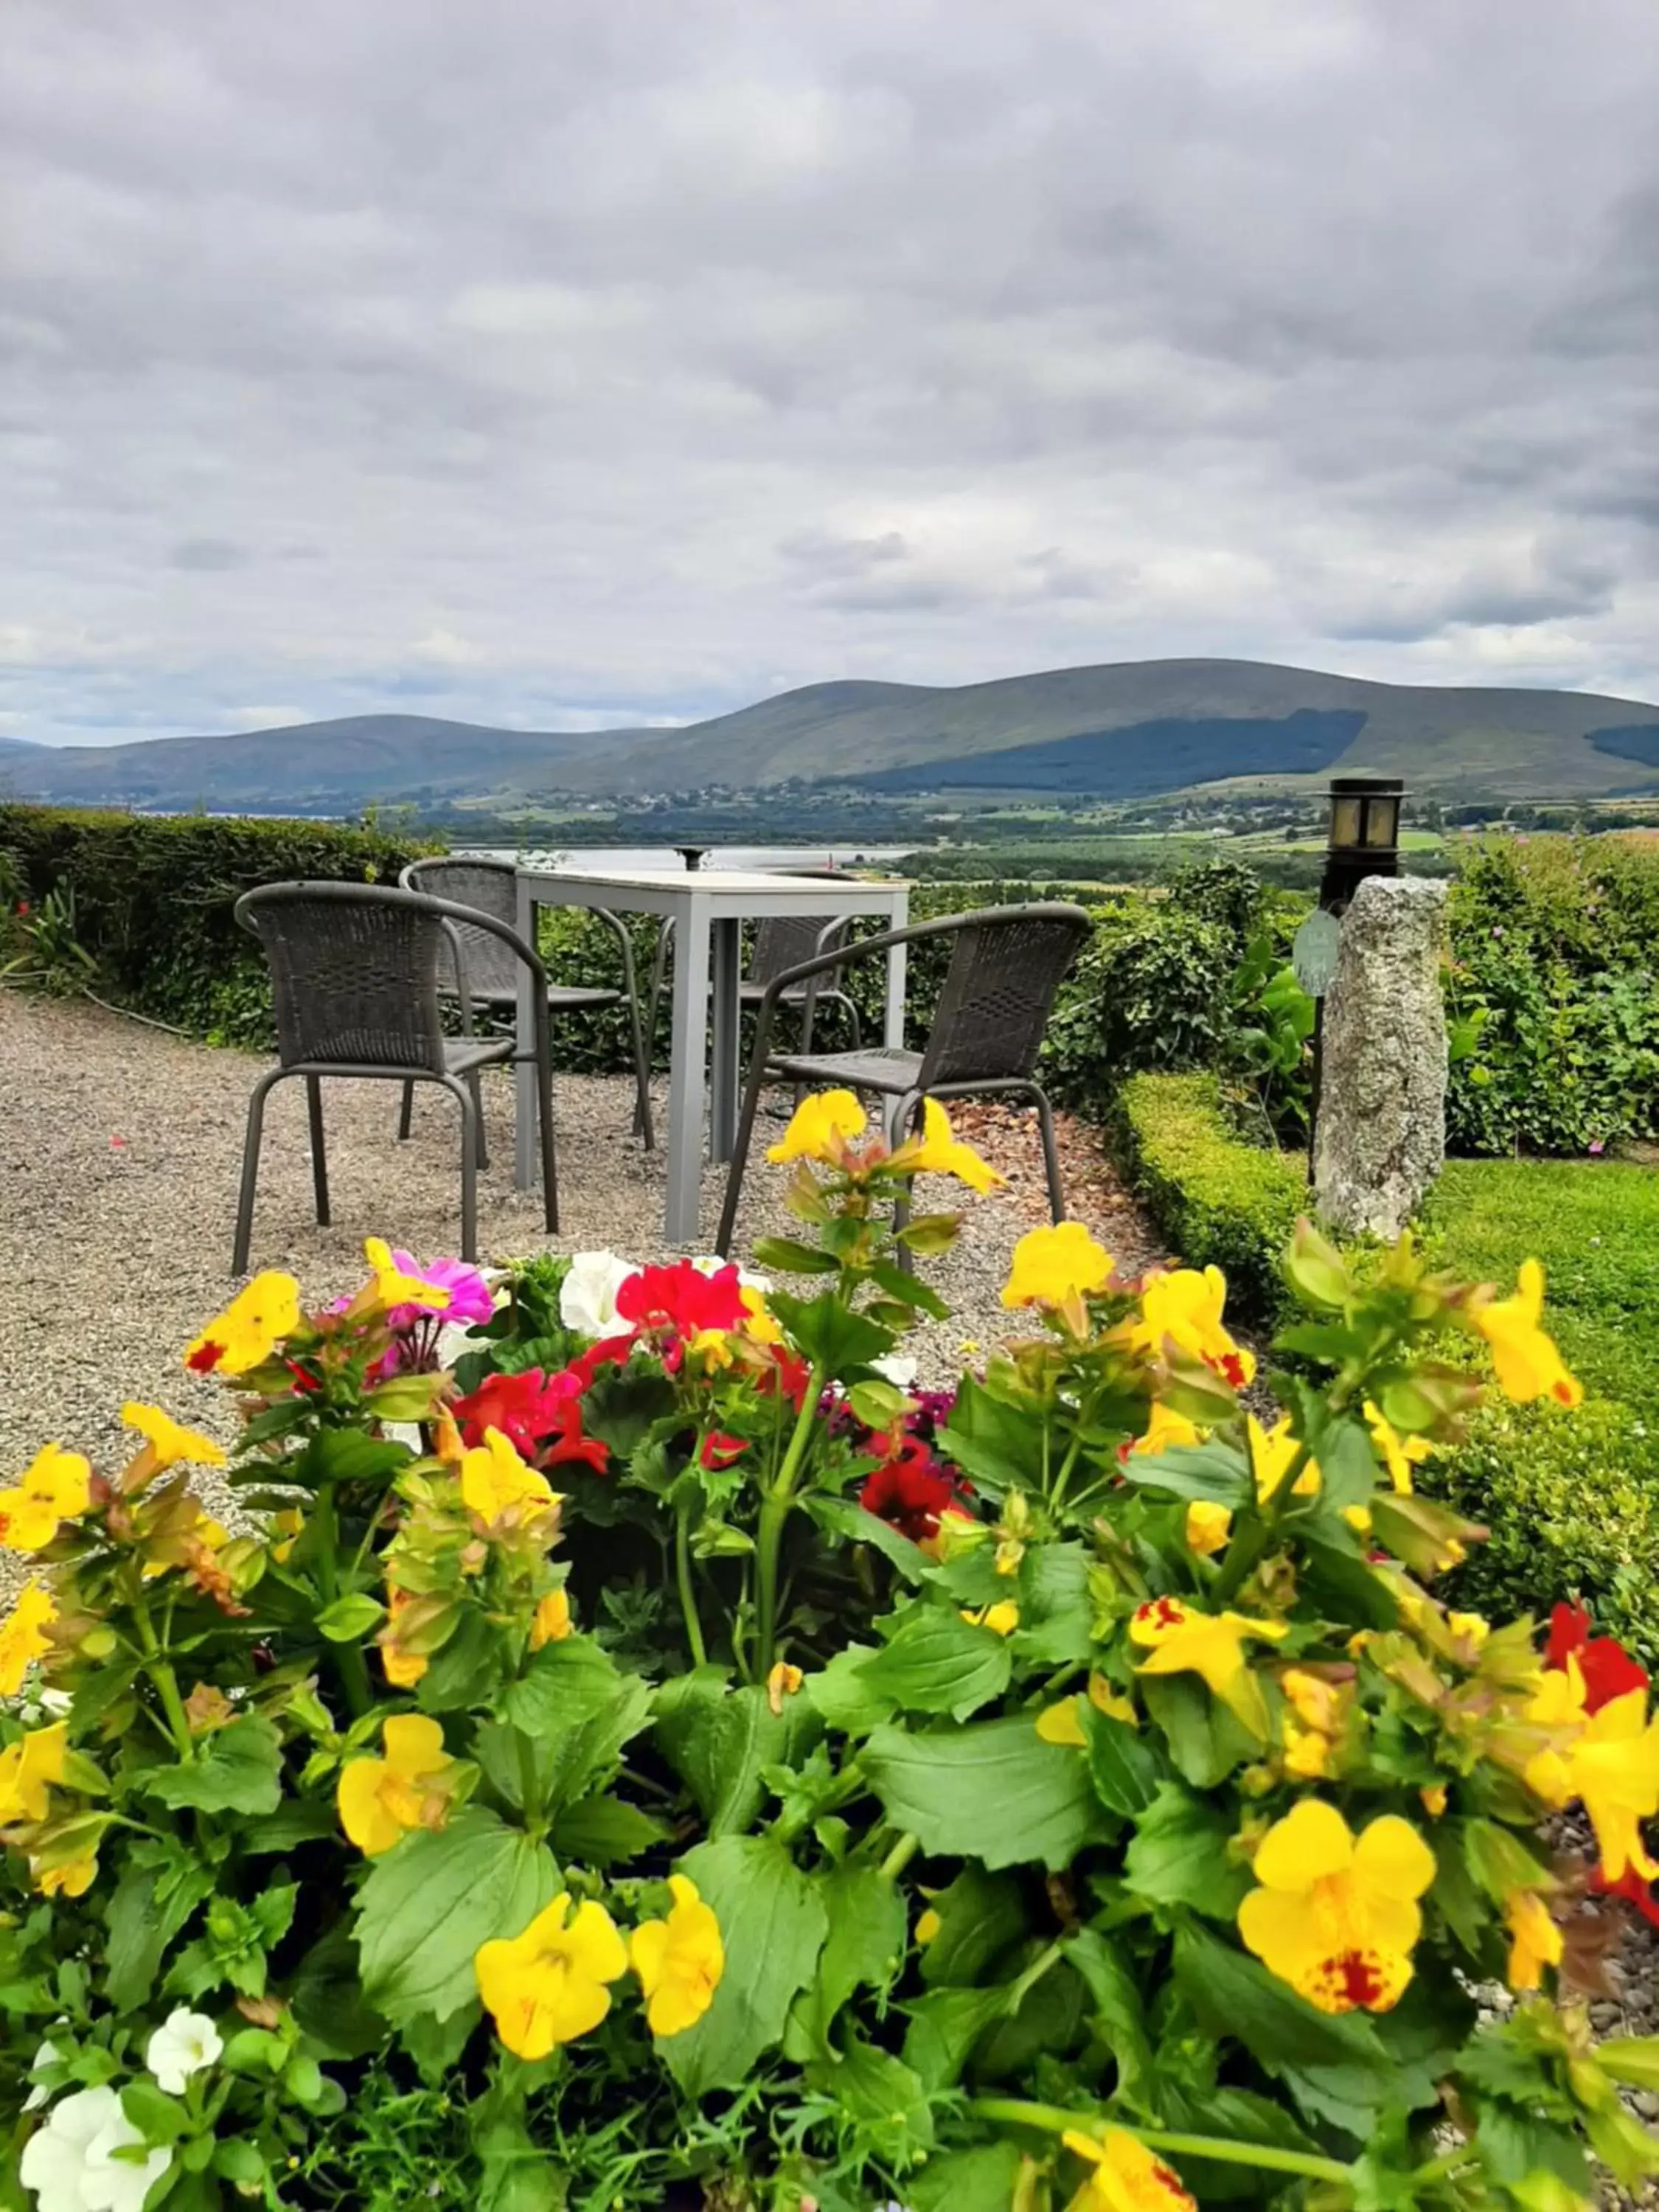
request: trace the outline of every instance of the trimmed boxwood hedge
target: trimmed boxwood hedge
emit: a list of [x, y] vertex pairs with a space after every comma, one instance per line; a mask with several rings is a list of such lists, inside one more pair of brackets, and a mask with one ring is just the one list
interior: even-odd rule
[[[1550, 1324], [1589, 1395], [1571, 1415], [1549, 1402], [1518, 1407], [1497, 1396], [1473, 1419], [1465, 1443], [1436, 1457], [1423, 1473], [1423, 1484], [1486, 1525], [1491, 1537], [1443, 1587], [1460, 1602], [1494, 1611], [1546, 1613], [1559, 1599], [1582, 1598], [1607, 1628], [1659, 1667], [1659, 1172], [1620, 1163], [1453, 1161], [1426, 1205], [1424, 1230], [1438, 1260], [1466, 1278], [1512, 1285], [1520, 1261], [1537, 1255], [1547, 1271]], [[1122, 1087], [1117, 1129], [1127, 1168], [1170, 1247], [1191, 1264], [1223, 1267], [1240, 1317], [1268, 1329], [1285, 1309], [1276, 1260], [1309, 1195], [1302, 1161], [1248, 1146], [1230, 1127], [1217, 1085], [1208, 1077], [1140, 1074]]]
[[96, 960], [106, 985], [126, 1006], [216, 1042], [266, 1046], [273, 1041], [266, 964], [257, 942], [234, 921], [234, 905], [242, 892], [260, 884], [304, 878], [392, 883], [409, 859], [438, 849], [430, 841], [319, 822], [203, 816], [150, 817], [105, 810], [75, 810], [0, 802], [0, 851], [14, 860], [32, 902], [58, 888], [73, 891], [76, 939]]

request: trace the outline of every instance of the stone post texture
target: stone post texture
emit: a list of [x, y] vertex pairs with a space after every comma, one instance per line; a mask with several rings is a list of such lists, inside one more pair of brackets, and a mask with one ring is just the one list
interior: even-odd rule
[[1338, 1235], [1367, 1234], [1391, 1242], [1405, 1226], [1443, 1165], [1448, 1051], [1439, 969], [1446, 901], [1445, 884], [1427, 879], [1371, 878], [1361, 883], [1346, 915], [1336, 976], [1324, 1003], [1322, 1083], [1316, 1128], [1314, 1177], [1316, 1209], [1325, 1224]]

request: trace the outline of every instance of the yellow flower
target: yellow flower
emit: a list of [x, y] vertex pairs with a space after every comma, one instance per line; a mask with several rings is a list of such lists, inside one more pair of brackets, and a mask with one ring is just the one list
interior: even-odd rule
[[1391, 1814], [1373, 1820], [1357, 1838], [1336, 1808], [1306, 1797], [1266, 1832], [1253, 1866], [1259, 1886], [1244, 1898], [1237, 1914], [1243, 1941], [1269, 1970], [1323, 2012], [1388, 2011], [1398, 2002], [1412, 1975], [1411, 1953], [1421, 1932], [1421, 1915], [1416, 1901], [1435, 1880], [1435, 1857], [1411, 1824]]
[[805, 1677], [802, 1669], [790, 1662], [780, 1661], [771, 1669], [767, 1678], [766, 1686], [769, 1710], [775, 1716], [781, 1716], [785, 1698], [799, 1693]]
[[1322, 1778], [1329, 1771], [1333, 1746], [1329, 1738], [1316, 1730], [1300, 1729], [1288, 1715], [1284, 1723], [1283, 1764], [1286, 1772], [1302, 1779], [1313, 1780]]
[[[428, 1670], [429, 1659], [424, 1655], [403, 1650], [393, 1640], [380, 1645], [381, 1663], [389, 1686], [405, 1690], [416, 1686]], [[400, 1615], [416, 1601], [415, 1595], [388, 1578], [386, 1601], [390, 1625], [395, 1637], [396, 1624]]]
[[866, 1114], [856, 1096], [848, 1090], [837, 1089], [807, 1096], [796, 1109], [781, 1141], [768, 1149], [767, 1159], [777, 1164], [805, 1158], [838, 1167], [842, 1164], [847, 1141], [862, 1135], [867, 1126]]
[[1165, 1596], [1142, 1604], [1130, 1620], [1131, 1640], [1150, 1650], [1151, 1656], [1136, 1670], [1143, 1675], [1193, 1672], [1256, 1735], [1264, 1738], [1267, 1733], [1265, 1705], [1260, 1686], [1246, 1664], [1243, 1646], [1246, 1638], [1277, 1641], [1287, 1633], [1285, 1625], [1251, 1619], [1228, 1610], [1211, 1616], [1174, 1597]]
[[1559, 1966], [1565, 1952], [1564, 1933], [1553, 1918], [1540, 1897], [1534, 1891], [1516, 1890], [1505, 1900], [1504, 1915], [1511, 1939], [1505, 1978], [1510, 1989], [1518, 1993], [1534, 1991], [1541, 1986], [1543, 1967]]
[[1088, 1694], [1091, 1704], [1103, 1715], [1130, 1727], [1138, 1727], [1139, 1718], [1133, 1702], [1130, 1698], [1115, 1691], [1105, 1676], [1091, 1672], [1088, 1683]]
[[305, 1516], [301, 1508], [283, 1508], [274, 1515], [271, 1522], [272, 1532], [279, 1540], [270, 1545], [270, 1557], [279, 1564], [285, 1564], [305, 1524]]
[[1065, 1747], [1086, 1748], [1088, 1741], [1079, 1711], [1079, 1699], [1074, 1695], [1046, 1708], [1037, 1716], [1035, 1725], [1037, 1735], [1045, 1742]]
[[222, 1448], [210, 1438], [174, 1422], [161, 1408], [132, 1401], [122, 1406], [122, 1424], [137, 1430], [144, 1438], [156, 1470], [161, 1472], [182, 1462], [222, 1468], [227, 1464], [227, 1455]]
[[1328, 1679], [1291, 1666], [1280, 1677], [1280, 1687], [1291, 1708], [1304, 1725], [1328, 1735], [1341, 1732], [1346, 1700], [1340, 1689]]
[[1066, 1221], [1033, 1230], [1020, 1237], [1014, 1249], [1009, 1277], [1000, 1293], [1001, 1305], [1010, 1310], [1040, 1305], [1056, 1308], [1106, 1289], [1114, 1272], [1115, 1260], [1080, 1222]]
[[923, 1103], [923, 1130], [920, 1139], [913, 1136], [893, 1153], [890, 1164], [897, 1169], [951, 1176], [975, 1192], [986, 1194], [1006, 1180], [969, 1146], [955, 1139], [945, 1108], [930, 1097]]
[[1638, 1687], [1609, 1701], [1591, 1716], [1565, 1757], [1571, 1793], [1582, 1800], [1595, 1832], [1605, 1881], [1616, 1884], [1631, 1866], [1647, 1881], [1659, 1878], [1659, 1865], [1644, 1848], [1639, 1822], [1659, 1814], [1659, 1717], [1648, 1721], [1645, 1689]]
[[1194, 1423], [1157, 1401], [1150, 1407], [1149, 1424], [1146, 1431], [1130, 1447], [1136, 1455], [1158, 1455], [1171, 1447], [1182, 1448], [1200, 1443], [1203, 1433]]
[[410, 1304], [419, 1304], [429, 1310], [440, 1311], [448, 1307], [452, 1295], [447, 1288], [403, 1271], [398, 1265], [386, 1242], [375, 1237], [365, 1239], [364, 1254], [374, 1277], [377, 1301], [386, 1309]]
[[62, 1723], [30, 1733], [0, 1753], [0, 1825], [46, 1820], [49, 1808], [49, 1787], [62, 1781], [67, 1743], [68, 1723]]
[[1068, 2129], [1062, 2137], [1066, 2147], [1090, 2163], [1092, 2170], [1085, 2186], [1073, 2201], [1073, 2212], [1195, 2212], [1195, 2200], [1183, 2189], [1179, 2175], [1127, 2130], [1108, 2126], [1097, 2138]]
[[43, 1866], [37, 1858], [30, 1858], [31, 1876], [38, 1890], [46, 1897], [59, 1893], [72, 1899], [82, 1895], [89, 1888], [98, 1872], [98, 1862], [95, 1851], [58, 1864]]
[[61, 1521], [83, 1514], [89, 1502], [91, 1468], [86, 1458], [50, 1443], [38, 1453], [16, 1487], [0, 1491], [0, 1546], [13, 1551], [38, 1552], [52, 1541]]
[[37, 1581], [31, 1581], [20, 1594], [12, 1610], [0, 1627], [0, 1696], [13, 1697], [18, 1692], [29, 1666], [50, 1650], [51, 1638], [45, 1632], [58, 1618], [58, 1608], [50, 1593]]
[[[1250, 1454], [1259, 1503], [1266, 1504], [1274, 1498], [1303, 1446], [1291, 1434], [1290, 1415], [1281, 1416], [1271, 1431], [1266, 1430], [1253, 1413], [1247, 1418]], [[1316, 1496], [1322, 1480], [1317, 1462], [1310, 1459], [1298, 1474], [1291, 1493], [1295, 1496]]]
[[1364, 1402], [1363, 1412], [1375, 1449], [1383, 1463], [1395, 1492], [1410, 1495], [1414, 1486], [1413, 1468], [1431, 1456], [1432, 1448], [1425, 1439], [1414, 1436], [1402, 1437], [1370, 1401]]
[[1537, 1259], [1528, 1258], [1520, 1265], [1517, 1291], [1509, 1299], [1477, 1303], [1470, 1308], [1469, 1319], [1491, 1348], [1499, 1383], [1510, 1400], [1524, 1404], [1547, 1394], [1567, 1407], [1576, 1407], [1583, 1399], [1583, 1385], [1568, 1371], [1553, 1340], [1540, 1326], [1544, 1295], [1544, 1273]]
[[764, 1294], [751, 1285], [739, 1285], [739, 1296], [748, 1316], [743, 1326], [743, 1334], [753, 1343], [768, 1346], [783, 1343], [783, 1333], [767, 1305]]
[[1449, 1612], [1447, 1617], [1447, 1628], [1455, 1638], [1465, 1642], [1476, 1652], [1483, 1647], [1491, 1633], [1490, 1624], [1483, 1616], [1474, 1613]]
[[1229, 1540], [1232, 1519], [1231, 1510], [1224, 1505], [1208, 1500], [1195, 1500], [1188, 1504], [1185, 1522], [1185, 1540], [1189, 1549], [1200, 1557], [1208, 1557], [1224, 1547]]
[[943, 1923], [941, 1916], [936, 1909], [929, 1906], [918, 1917], [914, 1933], [914, 1940], [919, 1947], [925, 1948], [933, 1942], [942, 1930]]
[[1420, 1801], [1431, 1817], [1438, 1818], [1444, 1814], [1448, 1802], [1448, 1793], [1444, 1784], [1436, 1784], [1422, 1787], [1419, 1792]]
[[1141, 1296], [1141, 1320], [1131, 1332], [1131, 1342], [1158, 1353], [1168, 1340], [1181, 1352], [1211, 1366], [1235, 1389], [1244, 1388], [1255, 1378], [1255, 1355], [1237, 1345], [1222, 1323], [1227, 1286], [1221, 1271], [1212, 1265], [1202, 1272], [1184, 1268], [1155, 1274], [1147, 1279]]
[[562, 1502], [540, 1472], [527, 1467], [502, 1431], [489, 1426], [483, 1445], [465, 1451], [461, 1466], [461, 1492], [465, 1505], [483, 1522], [492, 1527], [510, 1515], [521, 1522]]
[[672, 1875], [667, 1881], [674, 1902], [665, 1919], [643, 1921], [629, 1939], [629, 1957], [646, 1996], [647, 2021], [653, 2034], [662, 2039], [677, 2035], [695, 2024], [708, 2010], [724, 1972], [725, 1957], [717, 1916], [702, 1899], [694, 1882], [681, 1875]]
[[609, 1984], [621, 1978], [629, 1964], [626, 1948], [611, 1917], [599, 1904], [586, 1899], [572, 1912], [569, 1893], [562, 1892], [515, 1939], [488, 1942], [475, 1954], [475, 1973], [483, 2002], [494, 2017], [501, 2039], [508, 2050], [527, 2061], [538, 2059], [595, 2027], [610, 2009]]
[[977, 1610], [962, 1610], [961, 1618], [970, 1625], [988, 1628], [1000, 1637], [1007, 1637], [1018, 1626], [1019, 1607], [1013, 1601], [1002, 1601], [988, 1604]]
[[446, 1795], [430, 1785], [451, 1766], [439, 1723], [425, 1715], [389, 1717], [383, 1727], [386, 1758], [360, 1757], [348, 1760], [340, 1775], [337, 1794], [341, 1821], [348, 1838], [370, 1857], [391, 1850], [405, 1832], [419, 1826], [441, 1827], [447, 1808]]
[[266, 1271], [256, 1276], [222, 1313], [192, 1340], [184, 1353], [184, 1364], [193, 1372], [239, 1376], [259, 1365], [270, 1358], [277, 1342], [296, 1328], [300, 1316], [300, 1290], [295, 1277], [279, 1271]]
[[550, 1642], [562, 1641], [573, 1633], [574, 1625], [568, 1595], [562, 1586], [541, 1598], [532, 1616], [529, 1638], [530, 1650], [537, 1651]]

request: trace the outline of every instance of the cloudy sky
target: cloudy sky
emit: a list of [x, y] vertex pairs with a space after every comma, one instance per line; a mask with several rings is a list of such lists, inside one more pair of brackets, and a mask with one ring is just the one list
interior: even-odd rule
[[1060, 665], [1164, 655], [1242, 654], [1405, 680], [1557, 683], [1659, 700], [1659, 15], [1653, 0], [7, 0], [0, 14], [0, 734], [58, 741], [222, 729], [392, 707], [542, 728], [694, 717], [804, 682], [852, 675], [950, 684]]

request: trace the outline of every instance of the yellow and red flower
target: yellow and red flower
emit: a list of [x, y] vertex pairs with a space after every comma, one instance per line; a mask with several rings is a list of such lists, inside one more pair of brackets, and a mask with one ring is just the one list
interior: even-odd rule
[[1319, 2009], [1333, 2014], [1358, 2008], [1384, 2012], [1396, 2004], [1413, 1975], [1411, 1954], [1422, 1929], [1418, 1899], [1435, 1880], [1435, 1856], [1409, 1822], [1389, 1814], [1372, 1820], [1357, 1838], [1335, 1807], [1305, 1797], [1264, 1835], [1253, 1863], [1257, 1884], [1239, 1906], [1238, 1921], [1243, 1942], [1269, 1969]]

